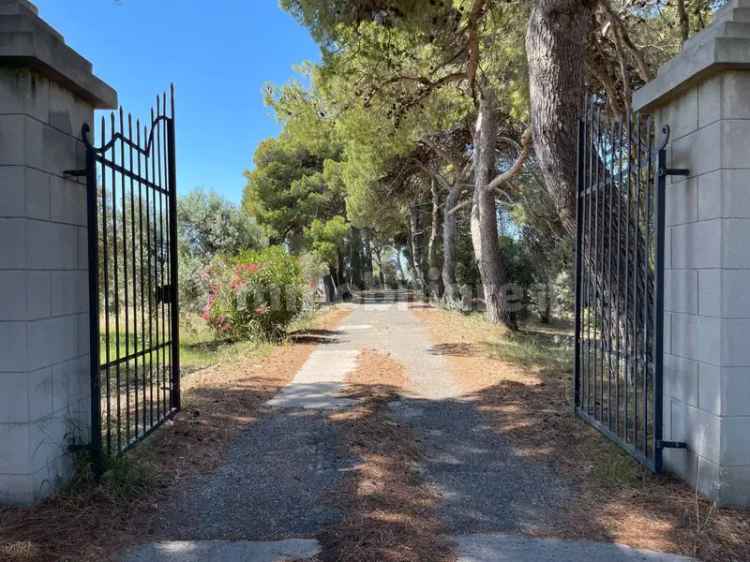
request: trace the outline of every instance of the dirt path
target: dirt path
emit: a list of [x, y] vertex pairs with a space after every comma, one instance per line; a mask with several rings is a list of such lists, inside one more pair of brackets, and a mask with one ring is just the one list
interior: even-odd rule
[[[415, 498], [436, 498], [428, 513], [436, 520], [428, 526], [444, 546], [428, 559], [467, 562], [506, 560], [652, 560], [671, 561], [679, 558], [638, 552], [614, 546], [515, 539], [501, 533], [541, 534], [559, 524], [566, 507], [576, 496], [548, 464], [522, 455], [487, 425], [476, 403], [464, 395], [445, 358], [434, 350], [426, 327], [404, 301], [391, 305], [374, 298], [352, 306], [352, 314], [338, 330], [325, 336], [290, 385], [262, 407], [258, 421], [236, 438], [229, 458], [218, 470], [187, 485], [164, 517], [156, 541], [128, 554], [126, 562], [241, 560], [266, 562], [317, 557], [322, 560], [375, 560], [352, 555], [351, 549], [374, 537], [331, 536], [333, 532], [364, 534], [368, 520], [386, 536], [398, 525], [415, 518], [414, 502], [403, 501], [411, 485]], [[384, 377], [403, 368], [405, 379], [385, 397], [374, 401], [368, 390], [363, 395], [353, 391], [352, 378], [365, 351], [393, 362], [382, 372]], [[382, 442], [367, 445], [367, 439], [394, 440], [393, 450], [414, 451], [408, 468], [403, 471], [402, 501], [386, 501], [380, 493], [366, 501], [340, 495], [363, 494], [391, 482], [398, 462], [389, 460], [389, 447]], [[387, 432], [340, 421], [350, 414], [355, 417], [364, 404], [378, 404], [370, 418]], [[405, 556], [405, 550], [379, 548], [378, 561], [425, 560]], [[411, 529], [403, 538], [425, 544], [424, 529]]]

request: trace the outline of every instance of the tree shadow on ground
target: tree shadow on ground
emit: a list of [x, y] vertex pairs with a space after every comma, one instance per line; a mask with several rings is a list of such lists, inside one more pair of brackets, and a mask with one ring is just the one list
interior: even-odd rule
[[324, 345], [342, 342], [340, 336], [344, 335], [344, 332], [337, 330], [314, 329], [291, 332], [287, 336], [288, 340], [297, 344], [322, 344]]
[[[448, 503], [465, 496], [466, 528], [485, 532], [505, 530], [493, 504], [505, 503], [522, 532], [567, 538], [618, 542], [641, 548], [667, 551], [717, 562], [750, 560], [750, 543], [746, 540], [750, 525], [750, 512], [725, 508], [717, 509], [708, 501], [698, 497], [688, 485], [668, 475], [654, 475], [573, 413], [572, 402], [571, 346], [569, 338], [555, 334], [532, 332], [513, 334], [470, 344], [464, 341], [443, 342], [430, 348], [431, 353], [459, 361], [467, 359], [473, 367], [496, 374], [496, 381], [464, 397], [466, 405], [449, 407], [440, 416], [453, 422], [466, 415], [464, 407], [478, 412], [493, 436], [481, 429], [479, 419], [461, 432], [465, 436], [484, 435], [483, 457], [470, 464], [488, 466], [498, 462], [502, 469], [495, 472], [495, 478], [486, 482], [487, 489], [507, 487], [509, 478], [516, 490], [484, 506], [480, 490], [473, 491], [470, 480], [455, 478], [445, 491]], [[443, 445], [444, 451], [459, 450], [468, 443], [462, 438]], [[541, 503], [547, 507], [541, 512], [528, 507]], [[562, 485], [564, 495], [555, 497], [554, 488]], [[504, 450], [506, 457], [502, 461], [493, 451]], [[531, 482], [525, 481], [524, 470], [534, 475]], [[468, 441], [473, 447], [476, 443], [472, 436]], [[536, 482], [537, 490], [527, 488]]]

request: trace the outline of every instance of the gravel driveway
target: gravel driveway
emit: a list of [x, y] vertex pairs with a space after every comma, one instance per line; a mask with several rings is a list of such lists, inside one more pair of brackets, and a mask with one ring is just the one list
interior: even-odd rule
[[[679, 558], [638, 552], [611, 545], [594, 548], [584, 543], [538, 543], [522, 538], [511, 539], [500, 533], [541, 531], [554, 525], [567, 503], [575, 497], [550, 468], [518, 455], [503, 438], [486, 426], [472, 401], [464, 398], [443, 357], [430, 352], [431, 344], [425, 328], [409, 309], [408, 302], [387, 303], [379, 296], [352, 305], [352, 314], [338, 332], [325, 339], [302, 370], [299, 379], [263, 408], [259, 420], [238, 437], [225, 464], [212, 475], [196, 479], [180, 491], [172, 504], [164, 512], [156, 542], [129, 553], [126, 562], [170, 562], [169, 550], [193, 544], [201, 560], [240, 560], [264, 562], [285, 559], [268, 544], [287, 545], [290, 539], [312, 539], [342, 516], [325, 501], [354, 461], [337, 455], [340, 437], [326, 418], [331, 408], [349, 408], [351, 404], [336, 397], [348, 368], [356, 364], [356, 354], [365, 348], [387, 353], [407, 368], [411, 390], [391, 405], [392, 416], [415, 431], [427, 459], [421, 468], [426, 481], [438, 491], [442, 500], [440, 515], [455, 539], [461, 561], [526, 560], [521, 553], [531, 553], [537, 561], [553, 560], [563, 552], [577, 560], [595, 553], [612, 562], [636, 560], [683, 560]], [[300, 554], [310, 553], [310, 543], [302, 542]], [[201, 541], [236, 541], [206, 543]]]

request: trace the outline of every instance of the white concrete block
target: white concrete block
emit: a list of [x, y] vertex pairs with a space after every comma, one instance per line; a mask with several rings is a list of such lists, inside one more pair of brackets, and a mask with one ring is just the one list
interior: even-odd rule
[[81, 169], [85, 167], [84, 155], [83, 151], [79, 151], [78, 145], [80, 141], [76, 138], [55, 128], [47, 126], [42, 129], [42, 153], [44, 156], [44, 166], [40, 168], [52, 174], [59, 174], [63, 171]]
[[722, 88], [722, 76], [715, 76], [701, 83], [698, 89], [698, 97], [699, 127], [704, 127], [717, 121], [721, 118]]
[[702, 270], [698, 270], [698, 289], [699, 293], [698, 300], [698, 311], [701, 316], [715, 316], [717, 317], [722, 315], [722, 275], [725, 270], [717, 269], [706, 269]]
[[28, 389], [29, 421], [35, 421], [50, 416], [53, 412], [52, 406], [53, 384], [52, 369], [48, 368], [28, 373]]
[[719, 504], [723, 506], [732, 506], [745, 507], [750, 504], [750, 466], [731, 466], [729, 467], [722, 467], [720, 477], [721, 486], [718, 498]]
[[728, 417], [721, 418], [721, 454], [720, 463], [722, 467], [739, 466], [750, 467], [750, 446], [748, 446], [748, 435], [750, 435], [750, 417], [746, 416]]
[[666, 217], [667, 225], [673, 225], [696, 221], [698, 217], [698, 178], [691, 178], [686, 181], [676, 184], [671, 185], [667, 191], [666, 204]]
[[722, 323], [720, 318], [704, 317], [692, 315], [672, 313], [672, 322], [671, 334], [672, 342], [672, 353], [679, 357], [716, 364], [720, 364], [722, 347]]
[[29, 421], [28, 382], [28, 377], [26, 373], [0, 373], [0, 424], [17, 423], [25, 423]]
[[56, 173], [51, 168], [54, 166], [55, 160], [50, 160], [45, 152], [44, 139], [44, 132], [50, 128], [41, 122], [30, 117], [23, 117], [24, 129], [23, 158], [23, 164], [29, 167], [49, 172]]
[[88, 233], [87, 228], [77, 228], [78, 264], [78, 268], [81, 270], [88, 270]]
[[[721, 360], [720, 364], [723, 366], [745, 366], [750, 365], [750, 347], [748, 339], [750, 335], [750, 318], [740, 318], [736, 319], [723, 319], [722, 322], [720, 342], [721, 346]], [[717, 364], [717, 361], [708, 361], [712, 363]]]
[[25, 205], [25, 216], [28, 218], [33, 218], [41, 220], [48, 220], [50, 216], [51, 201], [50, 194], [50, 176], [42, 171], [29, 168], [24, 168], [24, 177], [26, 198]]
[[667, 228], [665, 230], [665, 252], [664, 256], [665, 266], [666, 269], [673, 269], [672, 260], [672, 245], [671, 240], [672, 238], [671, 229]]
[[26, 505], [34, 502], [34, 487], [33, 476], [29, 474], [4, 474], [0, 472], [0, 505]]
[[24, 216], [25, 208], [25, 191], [24, 168], [17, 166], [0, 166], [0, 218], [18, 218]]
[[88, 306], [88, 276], [87, 272], [76, 270], [71, 271], [62, 271], [52, 272], [52, 314], [55, 316], [76, 314], [87, 311]]
[[89, 313], [84, 314], [77, 315], [77, 339], [78, 343], [77, 350], [79, 356], [87, 356], [90, 352], [90, 336]]
[[50, 216], [52, 220], [76, 225], [80, 226], [85, 224], [85, 187], [75, 182], [55, 176], [50, 176], [51, 210]]
[[[727, 132], [722, 130], [722, 122], [718, 122], [694, 132], [671, 143], [671, 158], [672, 166], [679, 168], [685, 168], [690, 170], [692, 176], [699, 176], [718, 169], [721, 167], [722, 134]], [[672, 179], [672, 183], [678, 183], [683, 179], [676, 177]]]
[[723, 217], [723, 195], [723, 172], [719, 170], [698, 177], [698, 220], [708, 220]]
[[0, 322], [0, 371], [19, 372], [23, 372], [27, 370], [28, 364], [27, 360], [28, 356], [27, 345], [27, 324], [24, 322]]
[[693, 89], [678, 98], [669, 106], [669, 122], [672, 129], [673, 139], [679, 139], [697, 130], [699, 126], [698, 95], [697, 89]]
[[74, 467], [72, 457], [67, 454], [50, 459], [44, 463], [42, 467], [31, 476], [34, 493], [34, 502], [42, 501], [50, 496], [63, 485], [66, 480], [73, 474]]
[[78, 356], [77, 342], [78, 338], [77, 317], [72, 315], [63, 317], [36, 321], [28, 323], [29, 368], [34, 369], [40, 369]]
[[53, 384], [52, 399], [52, 408], [55, 413], [66, 415], [76, 410], [81, 399], [90, 395], [89, 389], [89, 373], [88, 356], [79, 358], [56, 365], [52, 369]]
[[[74, 135], [74, 127], [73, 118], [76, 111], [75, 105], [76, 103], [74, 94], [66, 88], [64, 88], [53, 82], [50, 86], [50, 100], [48, 118], [46, 121], [53, 127], [69, 135]], [[80, 124], [77, 124], [77, 130], [80, 130]]]
[[722, 234], [723, 238], [722, 245], [722, 266], [729, 268], [750, 268], [750, 245], [748, 242], [750, 239], [750, 219], [724, 219], [723, 222]]
[[726, 169], [722, 171], [722, 179], [721, 192], [716, 199], [722, 203], [722, 216], [730, 218], [746, 218], [750, 217], [750, 170], [734, 169]]
[[665, 355], [664, 360], [664, 395], [673, 398], [692, 406], [698, 406], [699, 386], [698, 388], [699, 362], [670, 355]]
[[722, 102], [723, 110], [722, 115], [723, 119], [750, 119], [750, 101], [747, 94], [750, 90], [750, 72], [736, 71], [733, 71], [723, 74], [723, 98]]
[[689, 450], [667, 449], [664, 452], [664, 464], [667, 469], [680, 477], [697, 489], [698, 493], [710, 497], [718, 497], [720, 485], [720, 472], [719, 465], [700, 456]]
[[721, 266], [722, 220], [716, 220], [704, 221], [675, 226], [670, 228], [671, 238], [671, 263], [673, 268], [717, 268]]
[[29, 465], [32, 472], [36, 472], [54, 462], [59, 458], [67, 454], [68, 448], [72, 443], [68, 440], [68, 426], [64, 417], [60, 416], [51, 416], [29, 424], [28, 428], [29, 442]]
[[27, 165], [25, 150], [25, 117], [17, 114], [9, 114], [7, 115], [0, 115], [0, 165], [7, 165], [22, 166]]
[[19, 424], [0, 424], [0, 474], [6, 473], [25, 474], [31, 472], [31, 466], [29, 460], [30, 453], [29, 440], [29, 424], [21, 423]]
[[12, 219], [0, 218], [0, 269], [25, 269], [27, 262], [27, 227], [25, 219]]
[[[673, 400], [672, 405], [672, 423], [683, 431], [676, 433], [673, 429], [673, 437], [679, 441], [686, 442], [691, 452], [705, 458], [711, 462], [719, 464], [721, 456], [721, 418], [699, 409]], [[676, 422], [675, 418], [683, 418]]]
[[699, 359], [696, 354], [697, 334], [697, 325], [698, 317], [694, 315], [676, 314], [671, 314], [671, 352], [676, 355], [685, 358]]
[[0, 270], [0, 320], [5, 321], [18, 321], [27, 319], [27, 308], [26, 304], [27, 284], [27, 275], [25, 271]]
[[728, 318], [737, 317], [741, 317], [750, 318], [750, 270], [726, 269], [722, 271], [721, 282], [721, 315]]
[[699, 371], [699, 408], [719, 416], [750, 416], [750, 377], [750, 367], [723, 367], [701, 363]]
[[698, 270], [691, 270], [681, 269], [679, 270], [671, 270], [665, 271], [665, 310], [673, 312], [677, 312], [693, 314], [697, 314], [698, 310]]
[[750, 138], [750, 120], [721, 120], [722, 129], [720, 141], [721, 143], [721, 168], [745, 168], [750, 167], [750, 162], [748, 162], [748, 154], [747, 139]]
[[49, 97], [49, 80], [26, 69], [6, 67], [0, 70], [0, 113], [14, 113], [27, 114], [43, 121], [47, 120]]
[[51, 296], [51, 273], [47, 271], [27, 271], [27, 278], [28, 287], [27, 300], [27, 312], [29, 320], [35, 320], [49, 317], [52, 313]]
[[28, 239], [29, 267], [36, 269], [72, 269], [76, 267], [78, 262], [78, 233], [75, 226], [57, 223], [38, 221], [29, 221], [27, 229]]

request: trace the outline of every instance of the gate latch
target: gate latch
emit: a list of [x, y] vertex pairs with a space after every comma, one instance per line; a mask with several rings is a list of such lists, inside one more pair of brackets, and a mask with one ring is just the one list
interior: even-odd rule
[[661, 449], [688, 449], [687, 443], [683, 442], [669, 441], [658, 441], [657, 446]]
[[173, 294], [172, 285], [164, 285], [156, 288], [156, 297], [157, 303], [169, 304], [173, 302]]

